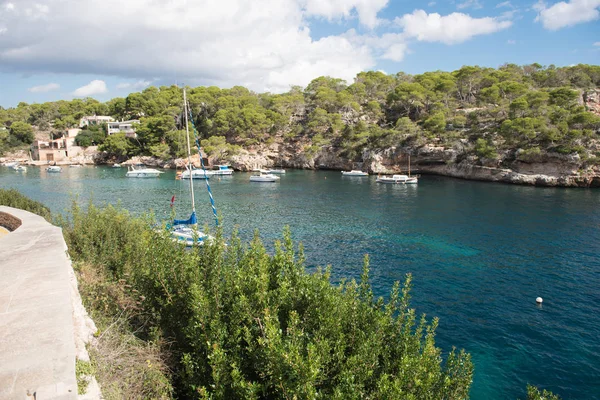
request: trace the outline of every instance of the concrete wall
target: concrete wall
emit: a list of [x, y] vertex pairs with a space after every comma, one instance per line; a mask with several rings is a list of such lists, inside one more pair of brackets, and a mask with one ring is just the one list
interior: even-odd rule
[[0, 211], [11, 215], [21, 220], [22, 224], [12, 232], [0, 237], [0, 399], [77, 399], [77, 389], [75, 373], [76, 357], [74, 311], [72, 299], [71, 277], [72, 271], [61, 229], [52, 225], [36, 214], [0, 205]]

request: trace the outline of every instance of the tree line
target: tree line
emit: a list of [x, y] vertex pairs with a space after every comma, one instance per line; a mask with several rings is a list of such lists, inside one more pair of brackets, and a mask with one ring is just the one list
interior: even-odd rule
[[[224, 161], [242, 147], [266, 145], [279, 141], [294, 145], [309, 157], [324, 149], [332, 149], [349, 160], [360, 161], [364, 150], [377, 150], [397, 146], [417, 147], [429, 142], [449, 146], [461, 139], [468, 152], [480, 160], [514, 159], [531, 160], [546, 152], [577, 154], [588, 164], [600, 163], [600, 154], [593, 150], [600, 126], [600, 117], [586, 109], [582, 101], [583, 93], [600, 87], [600, 66], [582, 64], [569, 67], [506, 64], [498, 68], [466, 66], [452, 72], [437, 71], [411, 75], [400, 72], [394, 75], [371, 71], [358, 73], [351, 84], [335, 77], [318, 77], [304, 88], [294, 87], [282, 94], [255, 93], [241, 86], [224, 89], [212, 86], [188, 88], [188, 97], [195, 125], [209, 154]], [[111, 156], [124, 158], [136, 155], [150, 155], [165, 159], [181, 156], [184, 151], [181, 89], [175, 86], [154, 87], [103, 103], [90, 98], [34, 104], [20, 103], [16, 108], [0, 109], [0, 126], [7, 128], [0, 132], [0, 151], [32, 142], [32, 126], [55, 134], [77, 125], [80, 118], [86, 115], [110, 115], [117, 119], [140, 119], [136, 138], [126, 138], [122, 133], [107, 137], [104, 129], [92, 128], [77, 140], [82, 145], [97, 144]]]

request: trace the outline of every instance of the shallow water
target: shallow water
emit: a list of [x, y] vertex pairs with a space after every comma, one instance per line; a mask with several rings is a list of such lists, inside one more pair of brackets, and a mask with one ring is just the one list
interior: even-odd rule
[[[248, 240], [257, 228], [268, 247], [280, 237], [283, 225], [290, 225], [294, 240], [303, 242], [309, 268], [331, 264], [334, 278], [359, 278], [364, 254], [369, 254], [374, 289], [378, 295], [387, 295], [394, 281], [401, 280], [408, 271], [414, 275], [413, 306], [421, 313], [440, 318], [437, 341], [445, 352], [455, 346], [471, 353], [476, 367], [471, 399], [524, 399], [527, 382], [552, 390], [566, 399], [600, 399], [600, 190], [525, 187], [423, 176], [417, 186], [376, 184], [375, 178], [342, 177], [339, 172], [311, 171], [288, 171], [277, 184], [248, 182], [249, 174], [235, 173], [233, 177], [211, 178], [210, 183], [227, 234], [237, 224], [241, 236]], [[174, 181], [174, 171], [168, 171], [157, 179], [125, 179], [125, 170], [100, 167], [66, 168], [58, 175], [31, 166], [25, 174], [0, 167], [0, 187], [15, 187], [29, 197], [47, 204], [55, 212], [63, 212], [77, 195], [80, 203], [86, 203], [92, 196], [95, 203], [118, 203], [135, 212], [153, 210], [160, 219], [168, 217], [170, 197], [175, 194], [179, 218], [189, 215], [188, 182]], [[213, 224], [204, 181], [194, 181], [199, 220]], [[543, 306], [537, 306], [534, 299], [539, 296], [544, 298]]]

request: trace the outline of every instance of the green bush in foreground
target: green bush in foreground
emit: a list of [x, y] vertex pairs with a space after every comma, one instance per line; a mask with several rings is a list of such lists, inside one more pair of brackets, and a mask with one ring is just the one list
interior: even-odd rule
[[41, 216], [51, 223], [52, 218], [50, 210], [41, 203], [30, 199], [23, 195], [15, 189], [0, 189], [0, 205], [2, 205], [25, 210]]
[[218, 231], [214, 242], [194, 251], [185, 251], [165, 235], [149, 228], [146, 221], [129, 217], [126, 212], [111, 207], [101, 210], [91, 206], [86, 213], [75, 207], [68, 220], [63, 221], [65, 236], [72, 258], [92, 263], [104, 271], [106, 279], [121, 282], [135, 303], [134, 308], [109, 297], [103, 299], [104, 308], [121, 315], [127, 306], [131, 329], [147, 340], [168, 343], [172, 361], [173, 384], [179, 398], [249, 399], [292, 398], [376, 399], [395, 398], [418, 399], [467, 399], [473, 371], [470, 355], [452, 350], [445, 358], [435, 344], [436, 319], [429, 323], [409, 308], [410, 275], [403, 286], [395, 284], [388, 302], [374, 298], [368, 279], [368, 259], [360, 282], [346, 281], [337, 286], [330, 284], [329, 270], [308, 274], [304, 269], [302, 249], [296, 253], [287, 230], [282, 243], [277, 243], [275, 255], [268, 255], [258, 236], [247, 246], [234, 236], [226, 247]]

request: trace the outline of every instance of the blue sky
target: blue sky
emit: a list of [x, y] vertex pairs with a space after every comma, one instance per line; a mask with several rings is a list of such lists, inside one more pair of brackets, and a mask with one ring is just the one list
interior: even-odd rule
[[322, 74], [350, 80], [361, 70], [381, 70], [391, 74], [401, 71], [412, 74], [433, 70], [455, 70], [464, 65], [498, 66], [504, 63], [527, 64], [537, 62], [543, 65], [600, 64], [600, 0], [571, 0], [563, 2], [501, 1], [478, 0], [421, 2], [401, 0], [188, 0], [0, 0], [0, 106], [11, 107], [22, 101], [30, 103], [89, 96], [103, 101], [154, 85], [175, 84], [231, 86], [239, 84], [257, 91], [281, 92], [293, 85], [304, 85]]

